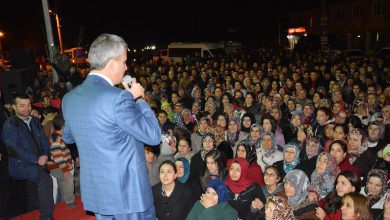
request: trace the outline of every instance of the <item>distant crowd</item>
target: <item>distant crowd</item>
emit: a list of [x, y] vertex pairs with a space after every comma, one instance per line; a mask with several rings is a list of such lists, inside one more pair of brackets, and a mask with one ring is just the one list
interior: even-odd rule
[[[145, 159], [158, 219], [352, 219], [390, 219], [389, 163], [390, 159], [390, 62], [369, 57], [362, 60], [353, 60], [320, 53], [300, 53], [264, 51], [255, 56], [242, 54], [238, 57], [203, 58], [196, 56], [187, 56], [179, 63], [150, 59], [141, 64], [129, 63], [127, 73], [136, 79], [145, 89], [145, 99], [153, 109], [163, 132], [160, 146], [145, 146]], [[76, 145], [66, 145], [61, 137], [64, 120], [61, 113], [61, 100], [66, 93], [82, 83], [89, 73], [89, 66], [70, 65], [65, 72], [55, 65], [42, 64], [33, 85], [27, 88], [24, 94], [31, 104], [30, 115], [38, 120], [50, 147], [47, 169], [56, 183], [53, 198], [55, 202], [62, 200], [70, 207], [75, 207], [74, 196], [79, 193], [79, 176], [80, 165]], [[23, 112], [16, 98], [12, 103], [1, 103], [1, 133], [2, 141], [0, 151], [1, 179], [0, 188], [0, 217], [8, 217], [37, 208], [36, 204], [25, 201], [24, 189], [29, 183], [8, 178], [7, 162], [16, 156], [6, 150], [6, 145], [17, 139], [10, 140], [11, 132], [2, 126], [5, 120], [17, 111]]]

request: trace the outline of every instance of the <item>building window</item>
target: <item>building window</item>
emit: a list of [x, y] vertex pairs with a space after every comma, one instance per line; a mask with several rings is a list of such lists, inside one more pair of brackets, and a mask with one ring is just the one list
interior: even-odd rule
[[357, 5], [353, 7], [353, 14], [352, 12], [353, 16], [353, 19], [361, 19], [362, 17], [363, 9], [361, 5]]
[[344, 18], [344, 9], [342, 8], [338, 8], [340, 9], [336, 9], [332, 14], [333, 20], [343, 20]]
[[373, 15], [377, 16], [385, 14], [384, 13], [384, 1], [382, 0], [376, 0], [375, 2], [374, 0], [373, 7]]

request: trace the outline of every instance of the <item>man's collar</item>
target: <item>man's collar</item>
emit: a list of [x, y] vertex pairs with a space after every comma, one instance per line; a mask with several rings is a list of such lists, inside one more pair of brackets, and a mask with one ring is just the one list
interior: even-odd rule
[[115, 86], [114, 85], [111, 79], [104, 75], [99, 73], [95, 73], [91, 72], [91, 73], [88, 74], [91, 75], [95, 75], [100, 77], [107, 81], [111, 86]]

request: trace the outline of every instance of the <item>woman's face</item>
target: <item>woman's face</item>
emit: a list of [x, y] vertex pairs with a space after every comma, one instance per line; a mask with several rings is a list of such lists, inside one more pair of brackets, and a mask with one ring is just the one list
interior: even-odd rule
[[236, 163], [232, 163], [231, 168], [230, 166], [229, 174], [230, 178], [234, 181], [238, 181], [240, 179], [241, 173], [241, 169], [240, 164]]
[[177, 178], [179, 178], [183, 177], [184, 173], [184, 165], [182, 161], [176, 161], [175, 164], [177, 172]]
[[218, 175], [218, 165], [216, 161], [211, 157], [207, 157], [206, 160], [207, 169], [209, 170], [210, 174]]
[[252, 105], [254, 100], [252, 96], [250, 95], [246, 95], [245, 100], [246, 105], [248, 106]]
[[253, 127], [251, 130], [250, 134], [252, 139], [254, 140], [258, 140], [261, 136], [260, 132], [260, 128], [256, 127]]
[[336, 182], [336, 187], [337, 195], [341, 197], [348, 193], [356, 191], [355, 190], [355, 188], [351, 183], [345, 176], [341, 175], [339, 175]]
[[290, 163], [294, 161], [297, 155], [297, 152], [295, 148], [293, 147], [288, 147], [284, 150], [283, 155], [284, 153], [284, 158], [286, 162]]
[[348, 138], [348, 150], [355, 150], [360, 148], [361, 144], [361, 137], [359, 137], [359, 135], [354, 134], [350, 134]]
[[336, 127], [334, 130], [334, 140], [345, 140], [345, 137], [346, 133], [345, 135], [344, 130], [343, 128], [339, 126], [340, 127]]
[[262, 124], [264, 131], [271, 131], [272, 129], [272, 125], [270, 121], [271, 120], [265, 119], [263, 122], [263, 126]]
[[209, 151], [213, 149], [214, 144], [213, 139], [209, 136], [207, 136], [203, 141], [203, 146], [206, 151]]
[[304, 142], [306, 140], [307, 136], [305, 132], [301, 129], [298, 129], [297, 136], [297, 137], [300, 142]]
[[342, 215], [342, 219], [345, 220], [355, 220], [359, 219], [357, 215], [355, 213], [354, 203], [351, 197], [347, 196], [343, 199], [343, 203], [341, 209]]
[[180, 156], [185, 156], [190, 152], [190, 148], [189, 145], [185, 139], [181, 139], [178, 144], [178, 151]]
[[244, 117], [243, 120], [243, 126], [246, 128], [250, 128], [251, 124], [251, 120], [250, 117]]
[[317, 115], [316, 118], [319, 124], [322, 125], [328, 120], [328, 117], [325, 112], [321, 111], [317, 111]]
[[335, 157], [338, 164], [342, 161], [343, 161], [346, 156], [346, 152], [344, 152], [341, 145], [337, 143], [336, 143], [332, 145], [330, 150], [330, 154], [334, 156]]
[[321, 98], [320, 97], [316, 92], [313, 96], [313, 103], [318, 104], [319, 103]]
[[230, 131], [234, 133], [237, 132], [238, 128], [237, 124], [233, 121], [230, 121], [229, 123], [229, 127], [228, 127]]
[[319, 175], [323, 175], [325, 172], [327, 167], [328, 161], [328, 159], [326, 155], [322, 155], [318, 160], [316, 164], [316, 170]]
[[293, 117], [291, 122], [294, 127], [297, 127], [301, 125], [302, 124], [301, 119], [302, 118], [298, 115], [297, 115], [293, 116]]
[[261, 142], [263, 148], [267, 150], [270, 150], [272, 147], [273, 142], [272, 141], [272, 137], [269, 135], [265, 135], [262, 140], [262, 144]]
[[148, 163], [152, 163], [155, 157], [154, 153], [146, 150], [144, 150], [145, 154], [146, 162]]
[[238, 158], [244, 158], [245, 160], [246, 156], [246, 151], [244, 146], [241, 145], [237, 147], [237, 149], [236, 153]]
[[265, 215], [266, 220], [273, 220], [273, 213], [275, 209], [275, 207], [274, 203], [270, 202], [267, 202], [266, 205], [265, 209], [265, 213], [266, 217]]
[[270, 168], [266, 169], [266, 170], [264, 174], [264, 181], [267, 186], [276, 186], [278, 182], [280, 179], [280, 178], [277, 174], [275, 170], [273, 168]]
[[371, 176], [368, 180], [367, 186], [368, 192], [368, 194], [373, 196], [377, 196], [381, 193], [383, 186], [383, 184], [381, 178], [377, 176]]
[[217, 124], [217, 125], [223, 128], [225, 128], [227, 124], [226, 125], [226, 120], [224, 116], [220, 115], [219, 117], [218, 115]]
[[284, 186], [285, 193], [287, 197], [290, 197], [288, 198], [295, 196], [296, 192], [295, 193], [295, 189], [293, 185], [293, 184], [288, 181], [285, 181]]
[[160, 169], [160, 180], [163, 185], [167, 185], [173, 183], [175, 180], [177, 176], [173, 167], [169, 164], [163, 164]]
[[293, 101], [288, 101], [287, 105], [289, 110], [291, 111], [295, 110], [296, 105], [295, 104]]
[[325, 127], [325, 135], [327, 138], [332, 140], [334, 137], [334, 129], [335, 125], [333, 124], [327, 124]]
[[222, 95], [222, 102], [224, 105], [228, 103], [229, 103], [229, 99], [228, 96], [224, 95], [223, 97]]
[[215, 190], [211, 187], [208, 187], [206, 193], [207, 197], [208, 195], [209, 197], [212, 201], [212, 204], [210, 205], [214, 206], [218, 204], [218, 195]]

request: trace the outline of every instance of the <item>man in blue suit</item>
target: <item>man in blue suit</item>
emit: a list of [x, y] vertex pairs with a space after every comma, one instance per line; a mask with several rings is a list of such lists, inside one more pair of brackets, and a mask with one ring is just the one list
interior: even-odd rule
[[126, 64], [127, 54], [127, 44], [122, 38], [114, 35], [102, 34], [92, 43], [88, 56], [91, 72], [83, 83], [65, 95], [62, 106], [65, 123], [63, 138], [66, 143], [76, 143], [78, 147], [80, 162], [81, 195], [83, 203], [85, 209], [94, 212], [98, 220], [103, 219], [155, 219], [155, 213], [150, 185], [148, 181], [147, 170], [144, 154], [144, 144], [157, 145], [161, 142], [161, 130], [155, 115], [148, 104], [143, 100], [144, 89], [134, 78], [130, 87], [124, 82], [125, 90], [113, 86], [122, 83], [124, 74], [127, 68]]
[[1, 137], [7, 148], [9, 160], [9, 175], [13, 178], [19, 180], [26, 180], [27, 212], [39, 207], [40, 215], [40, 219], [52, 219], [54, 205], [53, 194], [53, 185], [52, 180], [46, 168], [50, 146], [41, 126], [38, 118], [30, 116], [31, 110], [31, 104], [29, 96], [22, 94], [18, 94], [14, 99], [12, 104], [15, 114], [7, 119], [3, 126]]

